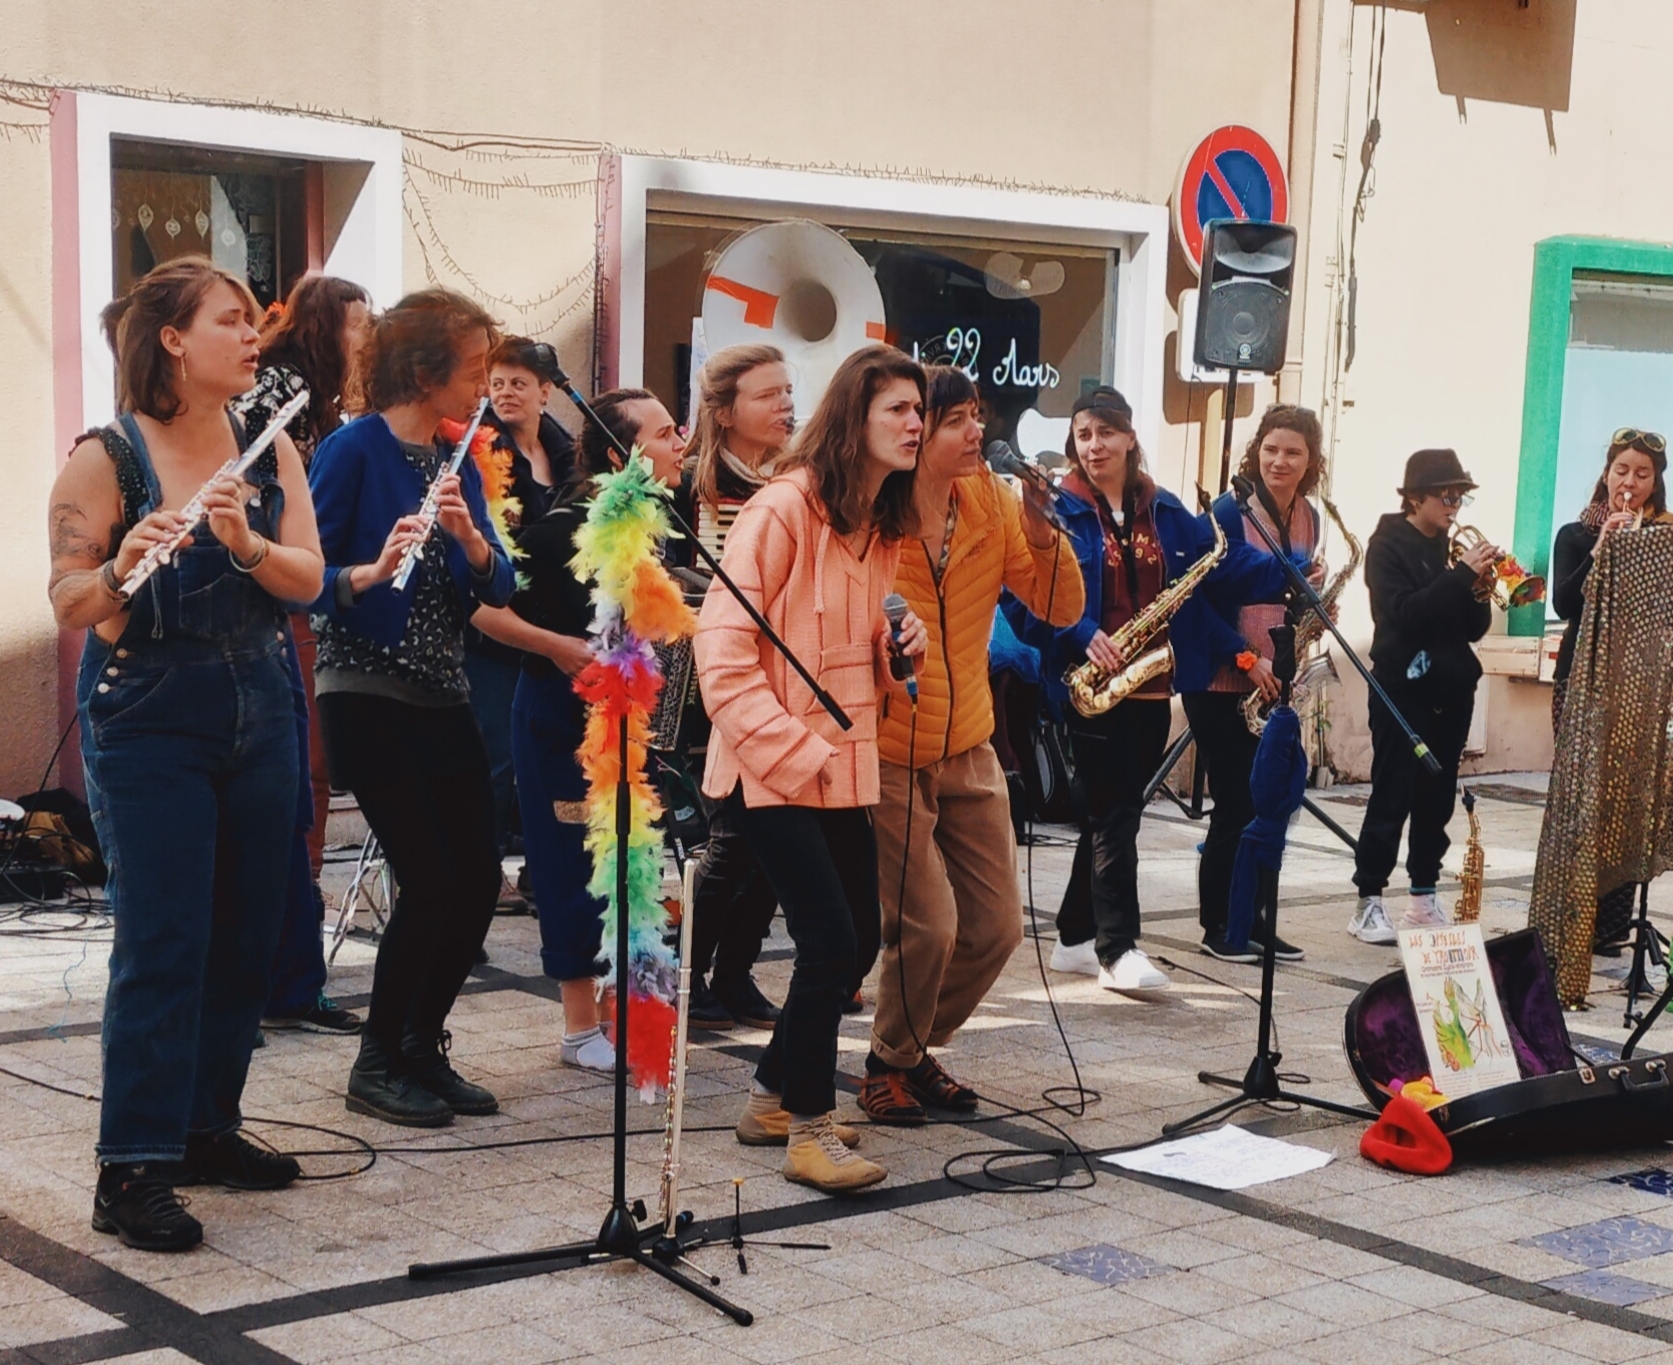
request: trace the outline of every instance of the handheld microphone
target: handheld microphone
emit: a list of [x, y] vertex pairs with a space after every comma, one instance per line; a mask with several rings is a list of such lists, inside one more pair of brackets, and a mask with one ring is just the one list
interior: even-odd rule
[[[984, 453], [985, 461], [994, 472], [1023, 479], [1046, 491], [1052, 500], [1056, 498], [1057, 491], [1050, 481], [1036, 467], [1021, 459], [1010, 445], [1001, 438], [988, 443]], [[1047, 521], [1056, 531], [1068, 535], [1068, 530], [1057, 514], [1050, 501], [1040, 510]]]
[[900, 652], [901, 626], [909, 605], [904, 597], [897, 593], [891, 593], [883, 600], [882, 609], [889, 624], [894, 650], [889, 661], [890, 674], [895, 680], [903, 682], [910, 699], [916, 702], [918, 695], [917, 683], [912, 661]]

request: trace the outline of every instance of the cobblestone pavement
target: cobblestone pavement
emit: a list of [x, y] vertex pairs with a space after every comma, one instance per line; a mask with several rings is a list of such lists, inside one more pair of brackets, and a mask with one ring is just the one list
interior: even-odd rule
[[[421, 1135], [346, 1114], [341, 1095], [354, 1040], [277, 1032], [254, 1060], [246, 1102], [253, 1130], [321, 1176], [358, 1165], [346, 1138], [277, 1124], [319, 1125], [379, 1147], [372, 1170], [268, 1195], [194, 1190], [207, 1245], [179, 1258], [134, 1253], [89, 1230], [106, 928], [0, 939], [0, 1067], [71, 1093], [0, 1074], [0, 1361], [345, 1365], [558, 1361], [1047, 1362], [1469, 1362], [1531, 1365], [1673, 1359], [1673, 1155], [1656, 1149], [1466, 1166], [1430, 1182], [1381, 1171], [1356, 1155], [1361, 1123], [1314, 1112], [1245, 1111], [1239, 1122], [1333, 1154], [1319, 1171], [1235, 1194], [1141, 1180], [1050, 1156], [1064, 1139], [1036, 1118], [1076, 1077], [1099, 1096], [1081, 1115], [1046, 1112], [1086, 1152], [1144, 1140], [1216, 1097], [1195, 1079], [1200, 1068], [1241, 1072], [1252, 1053], [1258, 972], [1196, 953], [1194, 874], [1200, 827], [1158, 803], [1142, 830], [1145, 944], [1174, 978], [1165, 998], [1144, 1003], [1103, 994], [1090, 979], [1041, 973], [1070, 853], [1066, 830], [1048, 830], [1029, 861], [1040, 926], [943, 1061], [986, 1096], [981, 1123], [865, 1132], [862, 1150], [889, 1166], [890, 1181], [864, 1197], [832, 1202], [781, 1181], [776, 1151], [739, 1147], [730, 1133], [761, 1034], [701, 1035], [691, 1057], [682, 1203], [721, 1243], [693, 1255], [757, 1321], [744, 1329], [630, 1265], [413, 1283], [408, 1264], [591, 1238], [608, 1203], [610, 1091], [604, 1078], [559, 1067], [556, 986], [540, 977], [534, 921], [502, 915], [451, 1023], [459, 1069], [496, 1089], [504, 1112]], [[1311, 1094], [1359, 1103], [1341, 1048], [1343, 1011], [1359, 987], [1395, 966], [1395, 951], [1361, 945], [1344, 933], [1352, 898], [1346, 850], [1312, 818], [1302, 819], [1285, 865], [1281, 929], [1308, 957], [1278, 972], [1277, 1013], [1285, 1071], [1305, 1074]], [[1545, 779], [1511, 774], [1483, 784], [1489, 933], [1523, 925]], [[656, 1204], [663, 1110], [631, 1103], [630, 1193]], [[999, 1149], [1014, 1176], [1064, 1177], [1046, 1192], [975, 1192], [943, 1177], [946, 1166], [979, 1184], [983, 1154]], [[745, 1277], [725, 1241], [737, 1177], [751, 1236], [830, 1243], [830, 1251], [751, 1249]], [[374, 949], [357, 936], [340, 953], [330, 989], [346, 1004], [364, 1003]], [[1582, 1045], [1620, 1042], [1620, 995], [1571, 1021]], [[866, 1045], [870, 1013], [844, 1021], [840, 1052], [850, 1098]], [[769, 994], [783, 993], [790, 949], [777, 929], [759, 975]], [[1356, 829], [1363, 788], [1316, 793], [1323, 808]], [[347, 847], [333, 853], [327, 885], [340, 892], [353, 862]], [[352, 811], [335, 815], [333, 837], [354, 838]], [[1651, 906], [1673, 913], [1673, 887], [1661, 886]]]

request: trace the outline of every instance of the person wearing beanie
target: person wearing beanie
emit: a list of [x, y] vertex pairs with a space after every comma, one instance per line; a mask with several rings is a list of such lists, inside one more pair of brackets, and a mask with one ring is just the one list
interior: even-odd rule
[[1483, 670], [1471, 646], [1485, 635], [1491, 621], [1491, 604], [1475, 597], [1475, 585], [1501, 554], [1497, 547], [1480, 543], [1449, 564], [1449, 535], [1474, 483], [1451, 449], [1424, 449], [1410, 456], [1401, 488], [1402, 510], [1384, 515], [1366, 546], [1365, 577], [1375, 627], [1370, 653], [1373, 675], [1440, 764], [1439, 774], [1428, 773], [1388, 707], [1373, 693], [1369, 703], [1373, 746], [1372, 789], [1358, 841], [1354, 878], [1360, 897], [1347, 931], [1367, 944], [1392, 944], [1398, 936], [1382, 897], [1397, 860], [1402, 831], [1410, 819], [1407, 866], [1412, 890], [1402, 923], [1409, 928], [1450, 923], [1435, 891], [1448, 841], [1446, 828], [1454, 811], [1459, 764], [1470, 725], [1476, 685]]

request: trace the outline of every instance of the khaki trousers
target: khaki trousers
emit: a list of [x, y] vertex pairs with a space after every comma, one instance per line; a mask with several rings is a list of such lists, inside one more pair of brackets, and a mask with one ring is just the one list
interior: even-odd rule
[[921, 1060], [924, 1046], [943, 1046], [983, 1000], [1022, 938], [1022, 904], [1016, 869], [1016, 846], [1004, 776], [990, 742], [917, 770], [881, 763], [881, 799], [873, 814], [879, 861], [883, 946], [872, 1047], [879, 1058], [892, 1067], [910, 1068]]

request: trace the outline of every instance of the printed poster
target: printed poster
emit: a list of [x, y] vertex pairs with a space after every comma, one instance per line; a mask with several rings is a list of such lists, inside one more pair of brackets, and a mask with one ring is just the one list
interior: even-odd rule
[[1488, 961], [1479, 922], [1441, 927], [1400, 930], [1400, 949], [1436, 1091], [1454, 1098], [1517, 1081], [1521, 1078]]

